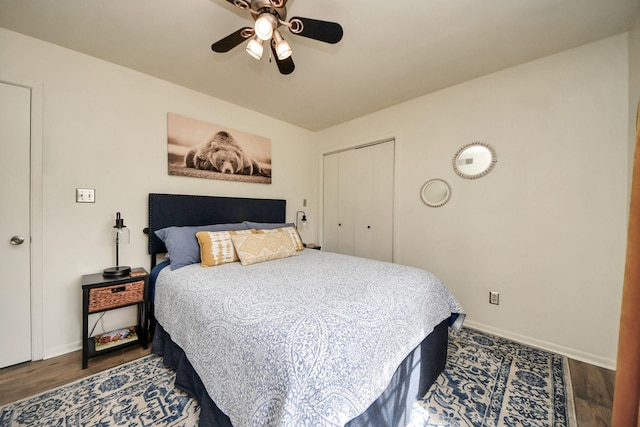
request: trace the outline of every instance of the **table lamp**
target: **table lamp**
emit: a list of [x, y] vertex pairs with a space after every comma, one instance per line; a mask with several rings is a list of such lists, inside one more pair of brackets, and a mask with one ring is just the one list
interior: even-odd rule
[[130, 240], [130, 233], [128, 228], [124, 225], [124, 221], [121, 217], [121, 213], [117, 211], [115, 223], [113, 227], [113, 234], [115, 242], [116, 256], [116, 266], [108, 268], [103, 271], [103, 276], [108, 277], [118, 277], [128, 275], [132, 269], [128, 266], [119, 266], [119, 244], [129, 244]]

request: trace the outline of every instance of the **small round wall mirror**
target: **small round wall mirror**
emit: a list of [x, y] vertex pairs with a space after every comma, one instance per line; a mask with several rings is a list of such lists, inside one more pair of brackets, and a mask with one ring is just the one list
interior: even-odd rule
[[463, 178], [470, 179], [474, 179], [479, 178], [489, 173], [493, 168], [497, 161], [496, 153], [493, 147], [488, 144], [481, 142], [473, 142], [462, 147], [455, 155], [453, 159], [453, 167], [456, 173]]
[[420, 195], [422, 200], [427, 206], [434, 207], [439, 207], [445, 204], [449, 201], [451, 194], [451, 189], [448, 183], [441, 179], [431, 179], [422, 186]]

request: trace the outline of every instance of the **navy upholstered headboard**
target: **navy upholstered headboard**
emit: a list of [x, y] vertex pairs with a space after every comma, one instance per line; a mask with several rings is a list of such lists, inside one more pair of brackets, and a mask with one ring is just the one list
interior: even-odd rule
[[286, 218], [286, 200], [276, 199], [260, 199], [224, 197], [149, 193], [149, 225], [148, 229], [149, 239], [148, 253], [152, 255], [155, 261], [155, 254], [166, 253], [166, 248], [163, 242], [155, 235], [155, 231], [170, 226], [191, 226], [240, 222], [244, 221], [284, 223]]

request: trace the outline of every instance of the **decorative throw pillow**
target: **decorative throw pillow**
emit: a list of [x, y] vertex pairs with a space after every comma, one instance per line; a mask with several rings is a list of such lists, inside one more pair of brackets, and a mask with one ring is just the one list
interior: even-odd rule
[[261, 233], [286, 232], [289, 234], [294, 244], [295, 249], [298, 251], [304, 250], [304, 245], [297, 229], [293, 226], [288, 226], [286, 227], [271, 229], [266, 229], [256, 230], [256, 233], [260, 234]]
[[199, 226], [172, 226], [155, 231], [155, 233], [164, 243], [167, 249], [170, 260], [171, 269], [174, 270], [192, 264], [201, 262], [200, 253], [200, 248], [195, 234], [200, 231], [221, 231], [247, 229], [249, 228], [243, 223], [231, 223], [229, 224], [218, 224]]
[[265, 261], [298, 255], [293, 242], [287, 231], [254, 234], [232, 235], [231, 237], [234, 246], [242, 265], [247, 265]]
[[197, 239], [200, 246], [201, 265], [204, 267], [209, 267], [232, 262], [237, 262], [239, 259], [234, 247], [232, 240], [233, 235], [251, 234], [254, 230], [238, 230], [236, 231], [218, 231], [214, 232], [208, 231], [201, 231], [196, 234]]
[[248, 221], [242, 221], [246, 228], [253, 229], [272, 229], [288, 227], [293, 227], [296, 225], [293, 223], [267, 223]]

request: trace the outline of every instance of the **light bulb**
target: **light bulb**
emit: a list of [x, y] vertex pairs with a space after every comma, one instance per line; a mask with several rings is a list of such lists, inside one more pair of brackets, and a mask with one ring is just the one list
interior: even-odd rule
[[262, 13], [256, 21], [254, 27], [255, 33], [257, 37], [263, 40], [269, 40], [272, 36], [275, 27], [277, 23], [276, 17], [269, 13]]
[[288, 42], [284, 40], [278, 31], [276, 30], [273, 35], [275, 46], [276, 53], [279, 60], [283, 60], [288, 58], [292, 55], [292, 50]]
[[250, 40], [246, 48], [246, 51], [253, 57], [258, 60], [260, 60], [263, 53], [263, 44], [262, 46], [263, 41], [254, 37], [254, 38], [250, 39]]

